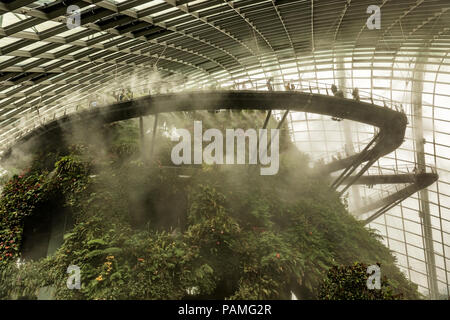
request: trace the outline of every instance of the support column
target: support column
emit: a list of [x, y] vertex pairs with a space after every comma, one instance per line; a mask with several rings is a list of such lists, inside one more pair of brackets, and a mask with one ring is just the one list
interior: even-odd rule
[[[427, 58], [422, 56], [418, 58], [415, 67], [412, 86], [412, 103], [413, 127], [416, 155], [417, 170], [420, 172], [425, 172], [426, 166], [424, 147], [422, 108], [422, 99], [424, 70], [427, 62]], [[425, 251], [425, 262], [427, 267], [428, 281], [431, 299], [437, 299], [438, 295], [438, 289], [433, 240], [431, 222], [429, 200], [428, 189], [426, 188], [419, 191], [419, 202], [420, 206], [419, 214], [422, 222], [424, 247]]]

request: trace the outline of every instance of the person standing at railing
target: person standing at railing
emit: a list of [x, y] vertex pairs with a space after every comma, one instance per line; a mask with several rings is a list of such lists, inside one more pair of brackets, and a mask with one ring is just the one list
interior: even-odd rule
[[285, 84], [285, 87], [286, 91], [290, 91], [291, 90], [291, 86], [290, 82], [287, 82], [287, 84]]
[[[336, 86], [336, 85], [333, 84], [331, 87], [331, 90], [333, 94], [335, 97], [344, 98], [344, 94], [342, 90], [338, 90]], [[343, 119], [336, 117], [335, 117], [330, 118], [334, 121], [342, 121]]]
[[334, 84], [331, 85], [331, 90], [334, 96], [335, 95], [336, 95], [337, 90], [337, 86]]

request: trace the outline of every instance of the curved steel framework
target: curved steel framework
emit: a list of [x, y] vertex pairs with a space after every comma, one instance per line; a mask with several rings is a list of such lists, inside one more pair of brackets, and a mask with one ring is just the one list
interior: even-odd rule
[[[396, 252], [399, 265], [412, 280], [419, 284], [421, 291], [433, 298], [450, 295], [450, 148], [449, 144], [450, 68], [450, 4], [448, 0], [380, 0], [381, 28], [376, 30], [368, 27], [368, 7], [375, 4], [372, 0], [114, 0], [0, 0], [0, 151], [5, 149], [35, 127], [83, 108], [93, 94], [104, 94], [112, 89], [129, 86], [148, 94], [158, 83], [171, 90], [214, 86], [228, 88], [232, 86], [259, 89], [254, 83], [272, 78], [276, 89], [282, 89], [286, 82], [294, 82], [297, 90], [324, 94], [334, 82], [349, 96], [348, 88], [366, 89], [376, 105], [378, 95], [388, 101], [397, 100], [402, 104], [408, 119], [404, 143], [392, 153], [379, 157], [367, 171], [370, 175], [409, 174], [432, 165], [440, 176], [439, 181], [412, 195], [372, 222], [370, 226], [379, 230], [384, 237], [384, 243]], [[371, 127], [346, 120], [338, 123], [320, 115], [290, 112], [288, 116], [293, 138], [302, 150], [325, 160], [344, 154], [360, 153], [375, 135]], [[352, 187], [348, 190], [351, 207], [361, 207], [364, 198], [385, 197], [399, 191], [385, 185], [381, 187]], [[68, 5], [77, 5], [81, 12], [80, 26], [74, 29], [66, 27]], [[335, 181], [344, 187], [347, 176]]]

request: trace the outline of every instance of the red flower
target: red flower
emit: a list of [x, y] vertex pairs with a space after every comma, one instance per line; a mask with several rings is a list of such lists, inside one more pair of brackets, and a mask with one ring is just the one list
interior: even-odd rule
[[278, 253], [276, 253], [276, 257], [279, 259], [280, 258], [280, 254]]
[[216, 244], [219, 245], [220, 245], [220, 241], [217, 241]]

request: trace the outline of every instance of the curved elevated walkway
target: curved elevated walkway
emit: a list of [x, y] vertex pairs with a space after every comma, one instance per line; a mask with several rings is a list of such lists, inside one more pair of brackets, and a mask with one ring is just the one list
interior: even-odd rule
[[[379, 127], [379, 135], [369, 154], [368, 150], [344, 159], [330, 163], [319, 168], [320, 172], [328, 173], [346, 168], [357, 160], [360, 163], [376, 159], [393, 151], [403, 143], [407, 122], [406, 114], [387, 108], [353, 100], [333, 97], [324, 95], [299, 92], [221, 91], [196, 92], [165, 94], [145, 97], [131, 101], [127, 101], [63, 116], [44, 125], [21, 137], [13, 148], [17, 147], [37, 137], [59, 130], [68, 130], [76, 124], [93, 124], [98, 125], [153, 114], [167, 112], [226, 109], [237, 110], [247, 109], [268, 110], [276, 109], [314, 113], [356, 121]], [[12, 149], [3, 154], [3, 159], [8, 157]]]

